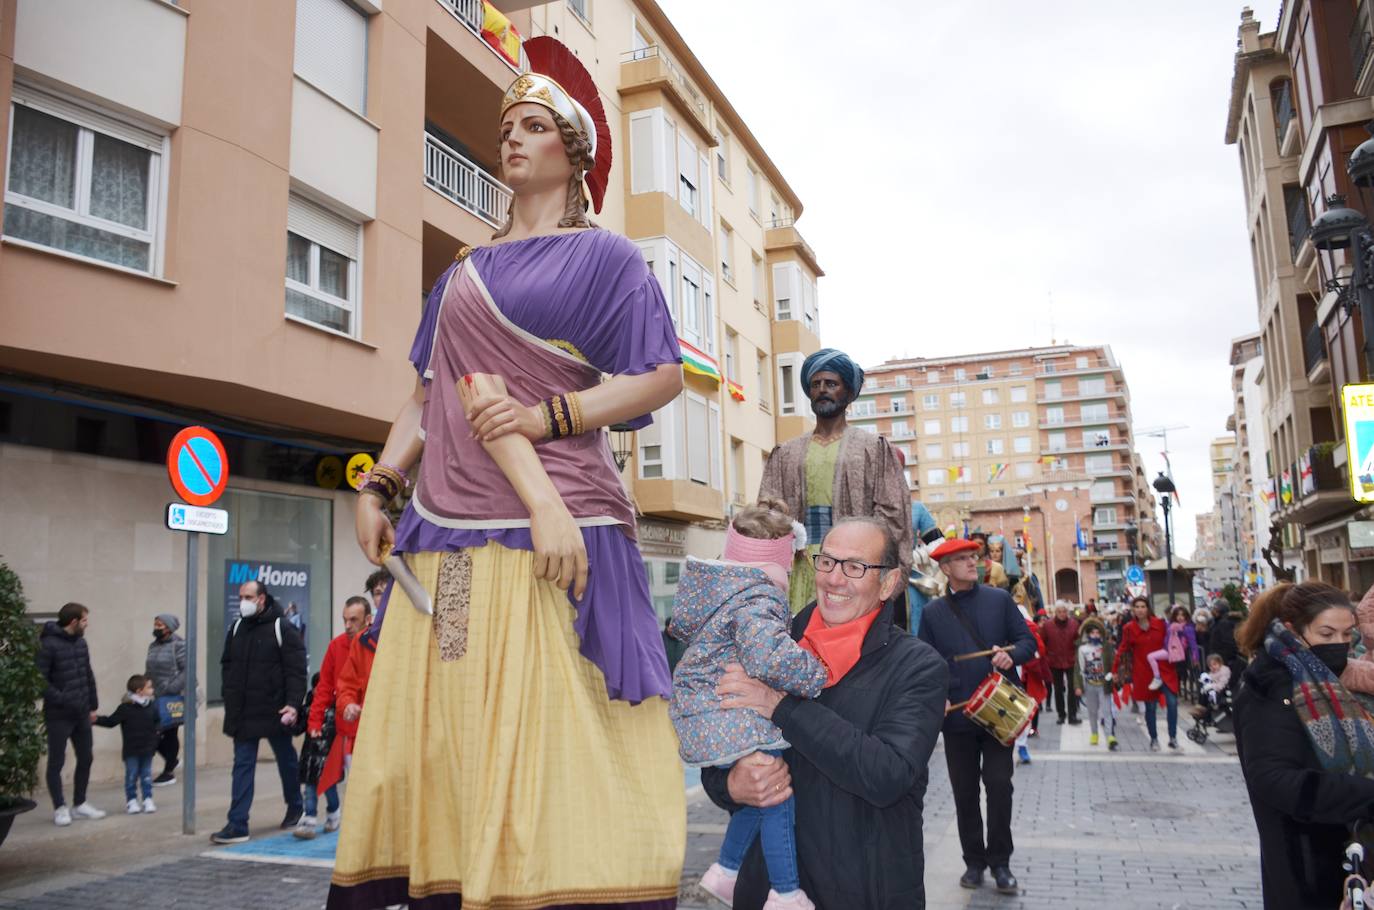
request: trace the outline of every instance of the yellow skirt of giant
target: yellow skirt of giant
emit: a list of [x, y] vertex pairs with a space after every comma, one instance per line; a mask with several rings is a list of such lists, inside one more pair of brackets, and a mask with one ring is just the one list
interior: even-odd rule
[[[565, 904], [651, 901], [676, 898], [685, 849], [684, 781], [665, 701], [655, 697], [635, 706], [608, 698], [601, 670], [579, 654], [572, 607], [563, 592], [532, 575], [533, 554], [492, 544], [470, 550], [472, 565], [465, 653], [456, 659], [442, 660], [432, 618], [417, 611], [398, 584], [392, 588], [353, 756], [333, 883], [345, 887], [404, 878], [410, 899], [460, 893], [464, 910], [520, 910]], [[436, 592], [442, 553], [423, 553], [407, 558], [426, 590]]]

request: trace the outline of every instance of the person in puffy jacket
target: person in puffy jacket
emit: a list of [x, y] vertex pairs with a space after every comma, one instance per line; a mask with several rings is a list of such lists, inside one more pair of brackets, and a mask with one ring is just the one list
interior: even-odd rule
[[[59, 611], [57, 620], [47, 622], [41, 632], [37, 663], [45, 682], [43, 713], [48, 736], [46, 780], [55, 812], [54, 821], [57, 826], [71, 825], [73, 817], [96, 819], [104, 817], [105, 812], [89, 804], [86, 799], [92, 761], [92, 724], [97, 716], [98, 702], [95, 680], [85, 639], [89, 610], [79, 603], [67, 603]], [[63, 796], [61, 775], [69, 739], [76, 754], [74, 785], [74, 807], [69, 809]]]
[[1061, 600], [1054, 605], [1052, 618], [1047, 619], [1040, 624], [1040, 630], [1046, 649], [1046, 659], [1051, 670], [1053, 686], [1054, 703], [1058, 724], [1063, 725], [1066, 721], [1074, 726], [1082, 722], [1079, 717], [1079, 699], [1073, 692], [1072, 677], [1077, 655], [1077, 642], [1079, 634], [1079, 622], [1070, 615], [1069, 605]]
[[[153, 625], [153, 641], [148, 648], [144, 674], [152, 679], [156, 697], [184, 695], [185, 690], [187, 655], [186, 641], [175, 633], [181, 623], [174, 614], [165, 613], [156, 615]], [[161, 729], [156, 751], [164, 759], [163, 771], [152, 781], [156, 787], [175, 783], [175, 770], [179, 763], [179, 724], [171, 724]]]
[[[773, 722], [746, 708], [723, 708], [715, 687], [730, 666], [741, 665], [747, 674], [775, 689], [807, 699], [818, 695], [828, 679], [824, 659], [810, 653], [790, 637], [787, 586], [797, 535], [787, 514], [763, 504], [740, 510], [727, 532], [723, 562], [689, 559], [679, 585], [669, 632], [689, 644], [675, 671], [670, 714], [679, 737], [682, 761], [691, 766], [727, 767], [761, 750], [777, 757], [790, 746]], [[795, 848], [795, 801], [791, 798], [768, 808], [744, 807], [732, 815], [718, 858], [702, 879], [703, 888], [729, 905], [733, 902], [734, 885], [747, 850], [758, 835], [761, 839], [771, 886], [765, 908], [814, 908], [801, 888]]]

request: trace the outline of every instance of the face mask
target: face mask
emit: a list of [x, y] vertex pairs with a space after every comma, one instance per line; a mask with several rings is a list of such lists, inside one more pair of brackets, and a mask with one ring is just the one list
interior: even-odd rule
[[154, 630], [152, 634], [155, 641], [160, 641], [163, 637], [163, 633]]
[[1088, 639], [1091, 643], [1095, 644], [1099, 644], [1101, 641], [1101, 635], [1090, 635]]
[[258, 612], [258, 606], [256, 600], [246, 599], [241, 599], [239, 608], [242, 618], [250, 618]]
[[130, 696], [132, 702], [141, 706], [146, 706], [152, 701], [151, 697], [138, 694], [134, 694]]
[[1326, 644], [1309, 645], [1309, 649], [1335, 676], [1340, 676], [1347, 665], [1350, 647], [1348, 644], [1338, 642]]

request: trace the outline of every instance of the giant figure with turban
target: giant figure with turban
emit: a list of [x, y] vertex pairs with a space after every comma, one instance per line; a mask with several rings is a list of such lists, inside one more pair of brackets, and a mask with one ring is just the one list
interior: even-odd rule
[[758, 498], [784, 502], [794, 518], [805, 526], [809, 543], [805, 555], [794, 564], [790, 585], [791, 608], [795, 614], [815, 598], [815, 572], [810, 557], [819, 552], [819, 544], [834, 523], [849, 516], [875, 517], [884, 522], [898, 545], [903, 573], [909, 574], [912, 548], [911, 499], [898, 457], [883, 436], [848, 426], [845, 411], [861, 391], [865, 372], [847, 355], [835, 349], [822, 349], [804, 360], [800, 378], [817, 422], [813, 432], [775, 447], [766, 464]]

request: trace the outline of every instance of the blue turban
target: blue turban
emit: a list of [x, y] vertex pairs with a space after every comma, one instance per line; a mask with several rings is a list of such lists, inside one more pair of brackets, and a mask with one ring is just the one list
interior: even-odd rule
[[857, 396], [861, 389], [864, 379], [864, 371], [846, 354], [833, 348], [824, 348], [806, 358], [801, 369], [801, 383], [809, 398], [811, 380], [815, 373], [822, 371], [829, 371], [837, 373], [853, 396]]

